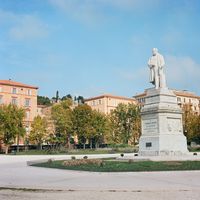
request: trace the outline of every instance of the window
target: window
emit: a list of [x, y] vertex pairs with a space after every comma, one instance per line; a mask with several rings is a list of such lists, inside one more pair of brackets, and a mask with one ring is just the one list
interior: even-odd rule
[[103, 101], [99, 100], [99, 104], [102, 104], [102, 102]]
[[12, 97], [11, 104], [16, 105], [17, 105], [17, 98], [13, 98]]
[[17, 88], [12, 88], [12, 92], [13, 94], [17, 94]]
[[184, 102], [185, 104], [186, 100], [184, 97]]
[[25, 99], [25, 106], [28, 107], [30, 106], [30, 99]]
[[27, 95], [31, 96], [29, 95], [31, 95], [31, 90], [29, 88], [27, 91]]
[[1, 94], [0, 99], [0, 104], [4, 103], [3, 102], [3, 96]]
[[0, 87], [0, 92], [2, 92], [2, 87]]
[[93, 101], [93, 106], [95, 106], [95, 101]]

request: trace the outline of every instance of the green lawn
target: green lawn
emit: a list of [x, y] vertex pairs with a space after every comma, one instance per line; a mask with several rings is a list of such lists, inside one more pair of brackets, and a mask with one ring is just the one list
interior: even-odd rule
[[93, 164], [88, 164], [77, 166], [65, 166], [63, 165], [63, 161], [53, 161], [53, 162], [37, 164], [33, 165], [34, 166], [40, 167], [53, 168], [69, 170], [91, 171], [96, 172], [124, 172], [145, 171], [166, 171], [187, 170], [200, 170], [200, 161], [170, 161], [168, 162], [164, 161], [160, 162], [146, 161], [130, 162], [118, 161], [104, 160], [103, 165], [104, 166], [100, 166]]

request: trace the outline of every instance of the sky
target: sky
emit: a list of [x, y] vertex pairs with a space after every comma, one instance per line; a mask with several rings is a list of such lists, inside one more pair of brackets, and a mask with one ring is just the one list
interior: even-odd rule
[[149, 70], [147, 64], [152, 48], [156, 47], [164, 57], [166, 64], [165, 68], [167, 83], [169, 88], [193, 91], [200, 96], [200, 0], [195, 0], [82, 0], [0, 0], [0, 80], [10, 79], [27, 84], [34, 85], [39, 87], [39, 95], [53, 97], [58, 89], [61, 97], [68, 94], [90, 97], [103, 94], [110, 94], [130, 97], [152, 86], [149, 82]]

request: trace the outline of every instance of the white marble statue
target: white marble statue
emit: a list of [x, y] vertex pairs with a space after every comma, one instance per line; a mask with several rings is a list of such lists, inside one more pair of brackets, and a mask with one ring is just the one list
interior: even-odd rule
[[150, 83], [151, 83], [156, 86], [155, 87], [156, 89], [161, 88], [166, 88], [166, 82], [164, 70], [163, 68], [164, 68], [165, 63], [164, 59], [162, 55], [158, 53], [158, 49], [157, 48], [153, 48], [152, 51], [153, 56], [149, 59], [148, 64], [148, 65], [150, 69]]

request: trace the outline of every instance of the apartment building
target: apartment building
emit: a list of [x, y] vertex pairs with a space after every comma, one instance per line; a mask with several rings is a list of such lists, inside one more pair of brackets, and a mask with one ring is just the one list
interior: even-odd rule
[[85, 98], [85, 103], [91, 107], [92, 107], [92, 109], [96, 110], [105, 114], [108, 114], [117, 107], [120, 103], [127, 104], [131, 103], [136, 104], [136, 100], [132, 98], [123, 97], [119, 96], [116, 96], [108, 94], [104, 94], [104, 95], [94, 97], [86, 99]]
[[[173, 89], [174, 94], [177, 96], [177, 102], [182, 108], [185, 105], [189, 105], [193, 111], [197, 114], [200, 114], [200, 96], [199, 96], [192, 92], [184, 90], [177, 90]], [[146, 89], [144, 92], [136, 95], [134, 97], [140, 105], [143, 105], [145, 103], [146, 91]]]
[[36, 115], [37, 117], [37, 95], [38, 87], [34, 86], [28, 85], [10, 80], [0, 80], [0, 104], [4, 104], [9, 105], [7, 104], [12, 104], [16, 105], [25, 109], [25, 117], [24, 122], [26, 129], [27, 132], [31, 131], [30, 130], [31, 123], [33, 120]]

